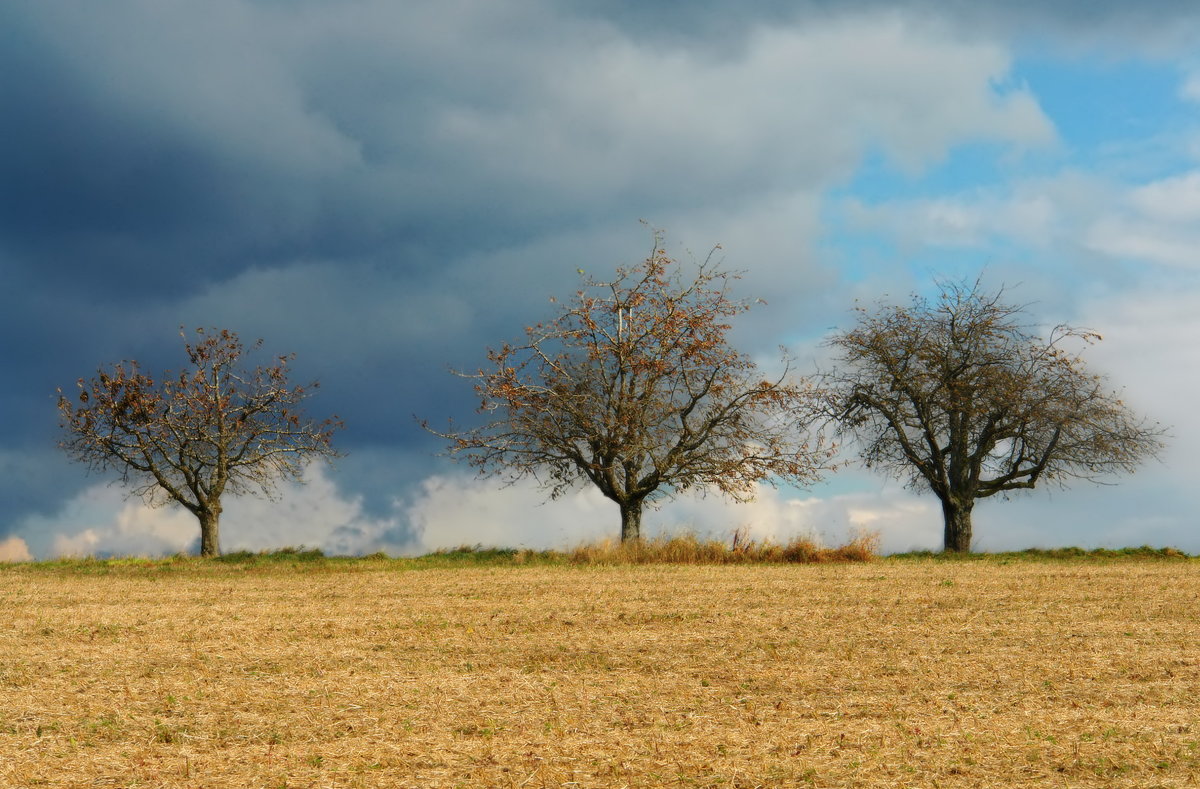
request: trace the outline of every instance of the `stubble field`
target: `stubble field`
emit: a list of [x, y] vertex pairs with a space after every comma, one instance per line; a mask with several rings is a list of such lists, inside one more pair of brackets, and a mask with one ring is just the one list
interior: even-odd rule
[[1200, 564], [1186, 561], [955, 563], [883, 560], [864, 564], [803, 566], [469, 567], [401, 571], [387, 562], [301, 567], [242, 567], [200, 562], [96, 571], [18, 567], [0, 569], [0, 786], [335, 787], [446, 786], [1182, 787], [1200, 785]]

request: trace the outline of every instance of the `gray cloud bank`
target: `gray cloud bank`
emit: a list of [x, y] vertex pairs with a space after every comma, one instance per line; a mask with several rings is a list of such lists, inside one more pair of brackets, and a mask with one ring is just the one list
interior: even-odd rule
[[[134, 1], [82, 4], [49, 0], [0, 6], [0, 104], [6, 109], [0, 147], [0, 324], [7, 375], [0, 382], [0, 497], [8, 504], [0, 535], [16, 533], [39, 552], [88, 548], [88, 528], [112, 550], [177, 550], [184, 526], [147, 525], [55, 454], [53, 391], [105, 362], [134, 357], [158, 368], [176, 364], [178, 325], [221, 325], [298, 355], [298, 373], [324, 380], [313, 410], [338, 411], [350, 425], [342, 446], [352, 454], [319, 488], [339, 509], [311, 533], [259, 525], [252, 536], [227, 536], [229, 546], [318, 542], [344, 550], [431, 545], [432, 479], [449, 479], [410, 416], [467, 416], [474, 398], [446, 369], [478, 365], [484, 350], [545, 313], [547, 296], [571, 292], [577, 267], [600, 271], [637, 260], [649, 241], [639, 217], [668, 228], [670, 241], [702, 251], [722, 242], [731, 267], [746, 270], [746, 294], [770, 297], [740, 335], [755, 352], [813, 340], [841, 317], [854, 295], [909, 281], [891, 270], [851, 279], [820, 251], [826, 195], [849, 180], [867, 156], [881, 156], [902, 172], [920, 172], [963, 141], [982, 141], [1020, 151], [1055, 145], [1056, 131], [1029, 87], [1009, 82], [1013, 42], [1034, 35], [1056, 36], [1084, 47], [1115, 39], [1137, 52], [1174, 52], [1196, 27], [1196, 12], [1167, 13], [1168, 4], [1016, 4], [776, 3], [650, 3], [446, 2], [273, 3], [232, 0], [182, 4]], [[84, 510], [113, 514], [101, 527]]]

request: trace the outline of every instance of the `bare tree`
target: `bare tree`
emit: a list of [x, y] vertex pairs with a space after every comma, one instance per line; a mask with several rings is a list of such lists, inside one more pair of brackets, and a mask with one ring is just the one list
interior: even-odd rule
[[774, 380], [763, 378], [752, 361], [728, 345], [729, 320], [751, 306], [731, 298], [728, 287], [735, 276], [714, 266], [711, 253], [690, 278], [661, 248], [661, 234], [655, 233], [653, 252], [637, 267], [618, 270], [612, 282], [599, 282], [580, 271], [584, 285], [552, 321], [527, 328], [525, 341], [488, 350], [493, 368], [473, 375], [485, 424], [460, 432], [431, 431], [449, 440], [451, 455], [464, 454], [483, 476], [534, 477], [556, 497], [580, 483], [591, 483], [620, 507], [622, 541], [639, 539], [643, 505], [682, 490], [714, 488], [738, 501], [750, 498], [758, 481], [773, 484], [776, 477], [802, 484], [817, 479], [831, 453], [818, 438], [809, 443], [799, 431], [810, 421], [817, 402], [813, 387], [791, 381], [787, 371]]
[[840, 353], [833, 371], [824, 377], [841, 432], [858, 439], [865, 464], [906, 480], [914, 487], [927, 487], [942, 501], [945, 551], [969, 552], [972, 540], [972, 510], [977, 499], [1033, 488], [1042, 480], [1061, 485], [1074, 478], [1098, 482], [1114, 471], [1129, 472], [1161, 449], [1164, 430], [1135, 415], [1100, 376], [1087, 372], [1079, 353], [1101, 337], [1094, 332], [1059, 325], [1043, 339], [1022, 324], [1023, 309], [1004, 302], [1004, 290], [989, 294], [976, 283], [943, 283], [936, 304], [915, 295], [909, 306], [880, 306], [874, 313], [860, 307], [857, 327], [834, 335], [828, 343]]
[[123, 362], [108, 369], [101, 368], [93, 380], [78, 379], [78, 404], [59, 392], [58, 405], [65, 437], [60, 445], [70, 457], [102, 472], [115, 469], [131, 491], [153, 506], [175, 501], [199, 519], [202, 556], [219, 556], [219, 524], [223, 494], [259, 491], [271, 496], [277, 479], [299, 479], [308, 461], [316, 457], [330, 459], [337, 456], [331, 445], [333, 433], [342, 426], [336, 417], [317, 422], [305, 416], [299, 405], [318, 385], [294, 386], [288, 382], [290, 356], [278, 356], [271, 365], [247, 370], [240, 365], [246, 350], [236, 334], [226, 330], [210, 333], [198, 328], [195, 345], [184, 340], [189, 366], [175, 375], [168, 371], [159, 382], [141, 371], [136, 361]]

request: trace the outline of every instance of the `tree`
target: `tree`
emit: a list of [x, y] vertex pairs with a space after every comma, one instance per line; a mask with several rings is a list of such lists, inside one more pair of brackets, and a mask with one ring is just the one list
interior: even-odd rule
[[[279, 356], [272, 365], [246, 370], [240, 363], [247, 352], [235, 332], [198, 330], [196, 343], [184, 342], [190, 366], [173, 375], [168, 371], [159, 382], [142, 372], [136, 361], [121, 362], [109, 369], [101, 368], [93, 380], [78, 379], [78, 404], [59, 392], [58, 406], [65, 437], [60, 445], [72, 459], [85, 463], [94, 471], [118, 470], [120, 480], [152, 506], [175, 501], [199, 519], [202, 556], [219, 556], [219, 525], [223, 494], [258, 491], [271, 496], [277, 479], [299, 479], [310, 459], [337, 457], [330, 440], [342, 423], [335, 417], [318, 422], [305, 416], [299, 405], [318, 384], [291, 386], [288, 365], [295, 356]], [[261, 339], [250, 350], [261, 347]]]
[[968, 553], [972, 539], [972, 511], [976, 500], [1033, 488], [1041, 481], [1063, 485], [1072, 477], [1097, 482], [1114, 471], [1129, 472], [1161, 449], [1163, 430], [1135, 415], [1106, 385], [1106, 379], [1087, 371], [1080, 356], [1082, 349], [1101, 338], [1092, 331], [1058, 325], [1043, 339], [1022, 324], [1023, 309], [1004, 302], [1004, 291], [989, 293], [976, 283], [943, 283], [936, 303], [914, 295], [909, 306], [882, 306], [873, 313], [859, 307], [857, 327], [834, 335], [828, 343], [840, 353], [832, 372], [824, 376], [834, 416], [840, 420], [840, 433], [857, 438], [865, 464], [908, 481], [912, 487], [927, 487], [940, 499], [944, 517], [944, 550]]
[[473, 375], [485, 423], [471, 430], [443, 432], [426, 428], [449, 441], [451, 455], [465, 455], [482, 476], [534, 477], [556, 497], [578, 484], [593, 484], [620, 508], [622, 541], [639, 539], [643, 506], [679, 491], [714, 488], [738, 501], [750, 498], [758, 481], [773, 484], [776, 477], [802, 484], [816, 480], [830, 454], [819, 439], [808, 443], [797, 430], [810, 420], [816, 401], [813, 387], [789, 381], [788, 370], [774, 380], [762, 378], [751, 359], [728, 345], [729, 320], [750, 307], [728, 294], [733, 275], [714, 266], [711, 253], [690, 278], [661, 248], [661, 234], [655, 233], [653, 251], [638, 267], [618, 269], [612, 282], [599, 282], [580, 271], [583, 286], [553, 320], [526, 328], [526, 340], [487, 351], [492, 368]]

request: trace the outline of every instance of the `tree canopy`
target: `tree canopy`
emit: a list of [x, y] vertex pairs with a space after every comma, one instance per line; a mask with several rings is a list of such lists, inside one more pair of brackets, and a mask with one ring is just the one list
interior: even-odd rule
[[58, 407], [65, 436], [60, 445], [69, 456], [98, 472], [117, 471], [120, 481], [150, 504], [178, 503], [198, 518], [201, 531], [201, 554], [219, 555], [219, 524], [223, 494], [259, 491], [270, 496], [278, 479], [298, 479], [311, 458], [335, 458], [331, 439], [342, 423], [335, 417], [319, 421], [306, 417], [301, 404], [318, 385], [297, 386], [289, 383], [289, 356], [279, 356], [269, 365], [246, 369], [241, 362], [248, 351], [233, 331], [199, 331], [195, 343], [184, 341], [189, 365], [173, 375], [169, 370], [158, 380], [143, 372], [135, 360], [100, 369], [94, 379], [77, 381], [78, 394], [74, 401], [59, 391]]
[[764, 377], [750, 357], [732, 348], [728, 340], [732, 319], [752, 306], [729, 295], [735, 275], [720, 269], [710, 256], [691, 271], [666, 255], [656, 233], [652, 253], [637, 267], [618, 269], [611, 281], [601, 282], [581, 272], [582, 286], [552, 320], [526, 328], [524, 341], [488, 350], [491, 367], [473, 375], [484, 423], [464, 431], [432, 431], [449, 440], [451, 455], [464, 455], [482, 475], [538, 479], [554, 498], [578, 484], [592, 484], [620, 507], [622, 540], [639, 538], [643, 506], [680, 491], [714, 489], [739, 501], [751, 497], [758, 483], [774, 484], [776, 477], [803, 485], [818, 479], [832, 454], [822, 441], [805, 434], [818, 405], [814, 387], [793, 379], [787, 369], [774, 378]]
[[1074, 478], [1100, 482], [1114, 472], [1130, 472], [1161, 449], [1163, 430], [1135, 414], [1099, 375], [1089, 372], [1082, 359], [1083, 348], [1101, 339], [1096, 332], [1059, 325], [1042, 338], [1026, 326], [1023, 308], [1006, 303], [1003, 289], [991, 293], [976, 283], [942, 283], [936, 302], [915, 295], [908, 305], [880, 305], [875, 311], [859, 307], [856, 327], [833, 335], [828, 344], [838, 353], [833, 370], [824, 376], [832, 415], [839, 420], [841, 433], [857, 440], [865, 464], [932, 491], [941, 501], [945, 523], [944, 546], [947, 551], [970, 551], [972, 538], [972, 509], [977, 499], [1034, 488], [1040, 481], [1062, 485]]

